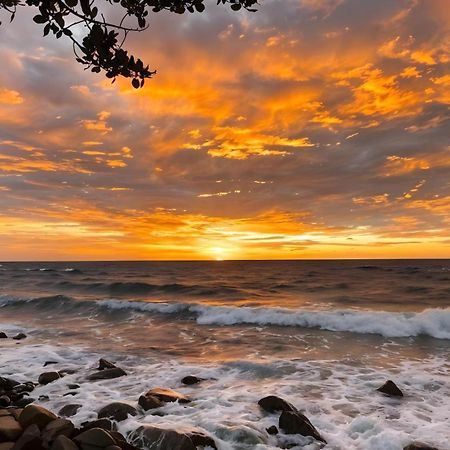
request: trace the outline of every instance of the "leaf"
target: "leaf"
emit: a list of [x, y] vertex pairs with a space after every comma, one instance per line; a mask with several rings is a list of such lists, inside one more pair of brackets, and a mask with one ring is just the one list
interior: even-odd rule
[[241, 4], [235, 4], [237, 3], [231, 5], [231, 9], [234, 11], [239, 11], [241, 8]]
[[77, 6], [78, 2], [78, 0], [65, 0], [66, 5], [71, 8], [73, 8]]
[[135, 89], [138, 89], [140, 87], [140, 83], [138, 79], [136, 78], [135, 77], [132, 81], [132, 84]]
[[205, 9], [205, 5], [202, 3], [196, 3], [195, 6], [196, 10], [200, 13], [204, 11]]
[[36, 23], [41, 24], [43, 24], [47, 22], [47, 19], [43, 16], [41, 15], [37, 15], [33, 17], [33, 21]]

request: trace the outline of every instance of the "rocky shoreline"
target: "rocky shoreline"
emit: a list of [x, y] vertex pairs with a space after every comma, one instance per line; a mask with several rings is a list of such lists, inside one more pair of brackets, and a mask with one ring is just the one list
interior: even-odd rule
[[[97, 410], [97, 418], [77, 425], [70, 420], [82, 405], [68, 401], [56, 414], [34, 402], [43, 403], [50, 398], [45, 395], [37, 395], [40, 386], [48, 385], [75, 371], [68, 370], [46, 371], [36, 375], [36, 381], [17, 382], [14, 378], [0, 376], [0, 450], [172, 450], [221, 449], [213, 438], [200, 429], [182, 427], [174, 423], [172, 428], [163, 428], [157, 425], [144, 424], [124, 434], [118, 433], [118, 424], [130, 417], [143, 417], [148, 414], [159, 414], [158, 409], [167, 403], [175, 402], [188, 405], [192, 398], [167, 387], [154, 387], [137, 398], [134, 405], [123, 402], [113, 402]], [[257, 401], [262, 413], [273, 417], [274, 424], [265, 429], [268, 435], [284, 436], [279, 442], [279, 448], [301, 448], [298, 443], [289, 443], [289, 435], [303, 435], [310, 443], [315, 442], [320, 449], [327, 445], [327, 441], [308, 418], [291, 403], [275, 395], [269, 395]], [[98, 366], [85, 376], [80, 383], [108, 380], [127, 376], [126, 370], [103, 358], [98, 361]], [[389, 380], [378, 389], [381, 394], [401, 398], [404, 394], [393, 381]], [[403, 450], [439, 450], [424, 443], [412, 442]], [[207, 380], [193, 375], [187, 375], [179, 381], [185, 385], [199, 384]], [[71, 383], [67, 385], [68, 392], [61, 396], [67, 398], [74, 396], [81, 387], [80, 384]], [[55, 365], [57, 361], [45, 361], [44, 367]], [[21, 333], [13, 338], [18, 340], [27, 338]], [[7, 338], [6, 333], [0, 333], [0, 338]]]

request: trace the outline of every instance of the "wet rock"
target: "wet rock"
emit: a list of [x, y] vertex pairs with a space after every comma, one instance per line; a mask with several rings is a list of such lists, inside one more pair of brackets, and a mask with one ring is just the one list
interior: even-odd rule
[[3, 332], [0, 332], [0, 339], [5, 339], [9, 337]]
[[267, 433], [270, 435], [277, 435], [279, 433], [278, 428], [274, 425], [271, 426], [267, 428], [266, 429]]
[[106, 450], [122, 450], [121, 447], [115, 445], [113, 446], [109, 446], [104, 449]]
[[127, 419], [129, 415], [133, 416], [137, 415], [137, 410], [133, 407], [124, 403], [116, 402], [108, 405], [100, 409], [98, 413], [98, 419], [104, 418], [108, 418], [119, 422]]
[[258, 404], [261, 408], [270, 413], [281, 411], [287, 411], [296, 412], [297, 410], [292, 404], [279, 397], [272, 395], [259, 399]]
[[40, 401], [45, 401], [49, 400], [49, 396], [47, 395], [40, 395], [38, 399]]
[[56, 438], [51, 447], [51, 450], [79, 450], [78, 446], [70, 439], [63, 435], [61, 435]]
[[10, 391], [16, 386], [20, 384], [20, 383], [12, 379], [4, 377], [0, 377], [0, 390], [3, 391]]
[[377, 391], [381, 392], [389, 396], [399, 397], [403, 397], [403, 393], [398, 387], [392, 380], [387, 380], [381, 387], [377, 388]]
[[164, 402], [157, 397], [156, 397], [152, 395], [142, 395], [139, 397], [138, 404], [146, 411], [160, 407], [164, 405]]
[[58, 372], [54, 371], [52, 372], [45, 372], [40, 375], [38, 379], [38, 383], [42, 385], [46, 385], [60, 378], [60, 374]]
[[47, 425], [49, 423], [57, 418], [57, 416], [43, 407], [36, 405], [32, 404], [25, 407], [21, 413], [18, 419], [21, 426], [25, 429], [29, 426], [34, 424], [38, 426], [40, 429], [44, 429]]
[[120, 433], [116, 431], [109, 431], [109, 434], [113, 437], [115, 441], [117, 446], [122, 450], [142, 450], [128, 443], [124, 436]]
[[3, 442], [5, 443], [0, 443], [0, 450], [12, 450], [15, 444], [14, 442]]
[[18, 422], [13, 415], [9, 415], [9, 413], [5, 413], [5, 415], [0, 416], [0, 442], [15, 441], [21, 434], [23, 430], [21, 426]]
[[46, 367], [49, 365], [59, 364], [58, 363], [57, 361], [46, 361], [43, 366]]
[[79, 394], [80, 393], [76, 392], [70, 391], [72, 392], [68, 392], [64, 394], [63, 393], [63, 397], [70, 396], [75, 396]]
[[69, 384], [66, 386], [70, 389], [79, 389], [80, 387], [80, 385], [78, 384]]
[[130, 435], [130, 439], [133, 444], [139, 447], [148, 448], [154, 450], [196, 450], [197, 446], [203, 447], [208, 446], [217, 449], [214, 440], [199, 430], [193, 429], [182, 429], [174, 430], [166, 429], [155, 426], [146, 425], [140, 427]]
[[439, 450], [435, 447], [432, 447], [424, 443], [418, 442], [414, 442], [403, 448], [405, 449], [402, 450]]
[[42, 432], [43, 441], [45, 445], [50, 446], [52, 442], [56, 440], [57, 437], [61, 435], [69, 437], [73, 434], [74, 430], [74, 426], [72, 422], [68, 420], [58, 418], [51, 422], [46, 426]]
[[102, 418], [102, 419], [95, 420], [82, 423], [81, 427], [81, 432], [83, 432], [93, 428], [101, 428], [107, 431], [115, 431], [116, 429], [116, 425], [110, 420], [106, 418]]
[[183, 384], [188, 385], [192, 385], [197, 384], [205, 380], [205, 379], [190, 375], [185, 377], [181, 380], [182, 385]]
[[326, 443], [326, 441], [312, 424], [307, 417], [298, 411], [293, 412], [291, 411], [283, 411], [279, 419], [279, 428], [283, 430], [287, 434], [300, 434], [304, 436], [310, 436], [319, 441]]
[[114, 364], [105, 359], [101, 358], [99, 361], [99, 363], [98, 370], [102, 370], [109, 369], [117, 368], [118, 367]]
[[18, 393], [31, 392], [35, 389], [35, 385], [33, 382], [29, 381], [28, 382], [22, 383], [15, 386], [14, 387], [12, 390], [13, 393]]
[[6, 407], [10, 406], [11, 402], [11, 400], [7, 395], [4, 395], [0, 396], [0, 407]]
[[77, 412], [82, 406], [83, 405], [77, 404], [69, 404], [64, 406], [58, 411], [58, 415], [64, 417], [70, 417], [74, 416]]
[[26, 407], [26, 406], [35, 402], [35, 398], [29, 397], [24, 397], [19, 399], [14, 402], [15, 406], [22, 408]]
[[127, 374], [123, 369], [116, 367], [115, 368], [105, 369], [101, 371], [92, 374], [87, 377], [87, 379], [91, 381], [108, 379], [112, 379], [124, 376], [128, 375]]
[[40, 430], [37, 425], [33, 424], [26, 428], [26, 429], [17, 441], [14, 447], [14, 450], [45, 450], [45, 448], [41, 436]]
[[153, 388], [147, 392], [144, 396], [150, 396], [155, 397], [163, 402], [174, 402], [178, 401], [180, 403], [189, 403], [191, 400], [186, 396], [171, 389], [163, 388]]
[[114, 439], [106, 430], [99, 428], [92, 428], [80, 434], [74, 438], [74, 441], [80, 446], [82, 450], [91, 450], [93, 447], [102, 449], [106, 447], [116, 445], [116, 441]]
[[16, 340], [21, 340], [26, 338], [27, 336], [23, 333], [19, 333], [12, 338]]

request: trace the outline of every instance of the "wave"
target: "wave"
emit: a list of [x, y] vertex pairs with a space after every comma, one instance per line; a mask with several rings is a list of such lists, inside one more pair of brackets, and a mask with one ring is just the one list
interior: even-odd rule
[[204, 305], [197, 303], [175, 303], [126, 301], [113, 299], [107, 300], [83, 301], [74, 300], [69, 297], [58, 296], [29, 299], [0, 298], [0, 307], [28, 305], [40, 309], [60, 309], [66, 313], [83, 310], [87, 313], [94, 313], [98, 314], [120, 310], [141, 313], [172, 315], [177, 315], [184, 319], [194, 320], [200, 325], [217, 325], [221, 326], [244, 325], [313, 328], [330, 331], [381, 335], [385, 337], [404, 337], [427, 336], [439, 339], [450, 339], [450, 308], [439, 308], [427, 309], [421, 312], [410, 313], [378, 311], [344, 310], [314, 310], [267, 307], [240, 307]]

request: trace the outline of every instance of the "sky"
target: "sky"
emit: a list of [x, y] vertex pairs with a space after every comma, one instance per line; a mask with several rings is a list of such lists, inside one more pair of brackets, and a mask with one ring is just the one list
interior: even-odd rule
[[42, 27], [30, 21], [34, 13], [22, 7], [11, 25], [4, 14], [0, 32], [0, 260], [128, 260], [354, 258], [450, 258], [450, 8], [447, 0], [261, 0], [257, 13], [235, 12], [210, 0], [205, 13], [192, 15], [151, 14], [149, 30], [129, 36], [125, 46], [158, 72], [140, 91], [132, 88], [128, 80], [111, 81], [85, 70], [74, 59], [70, 42], [42, 36]]

